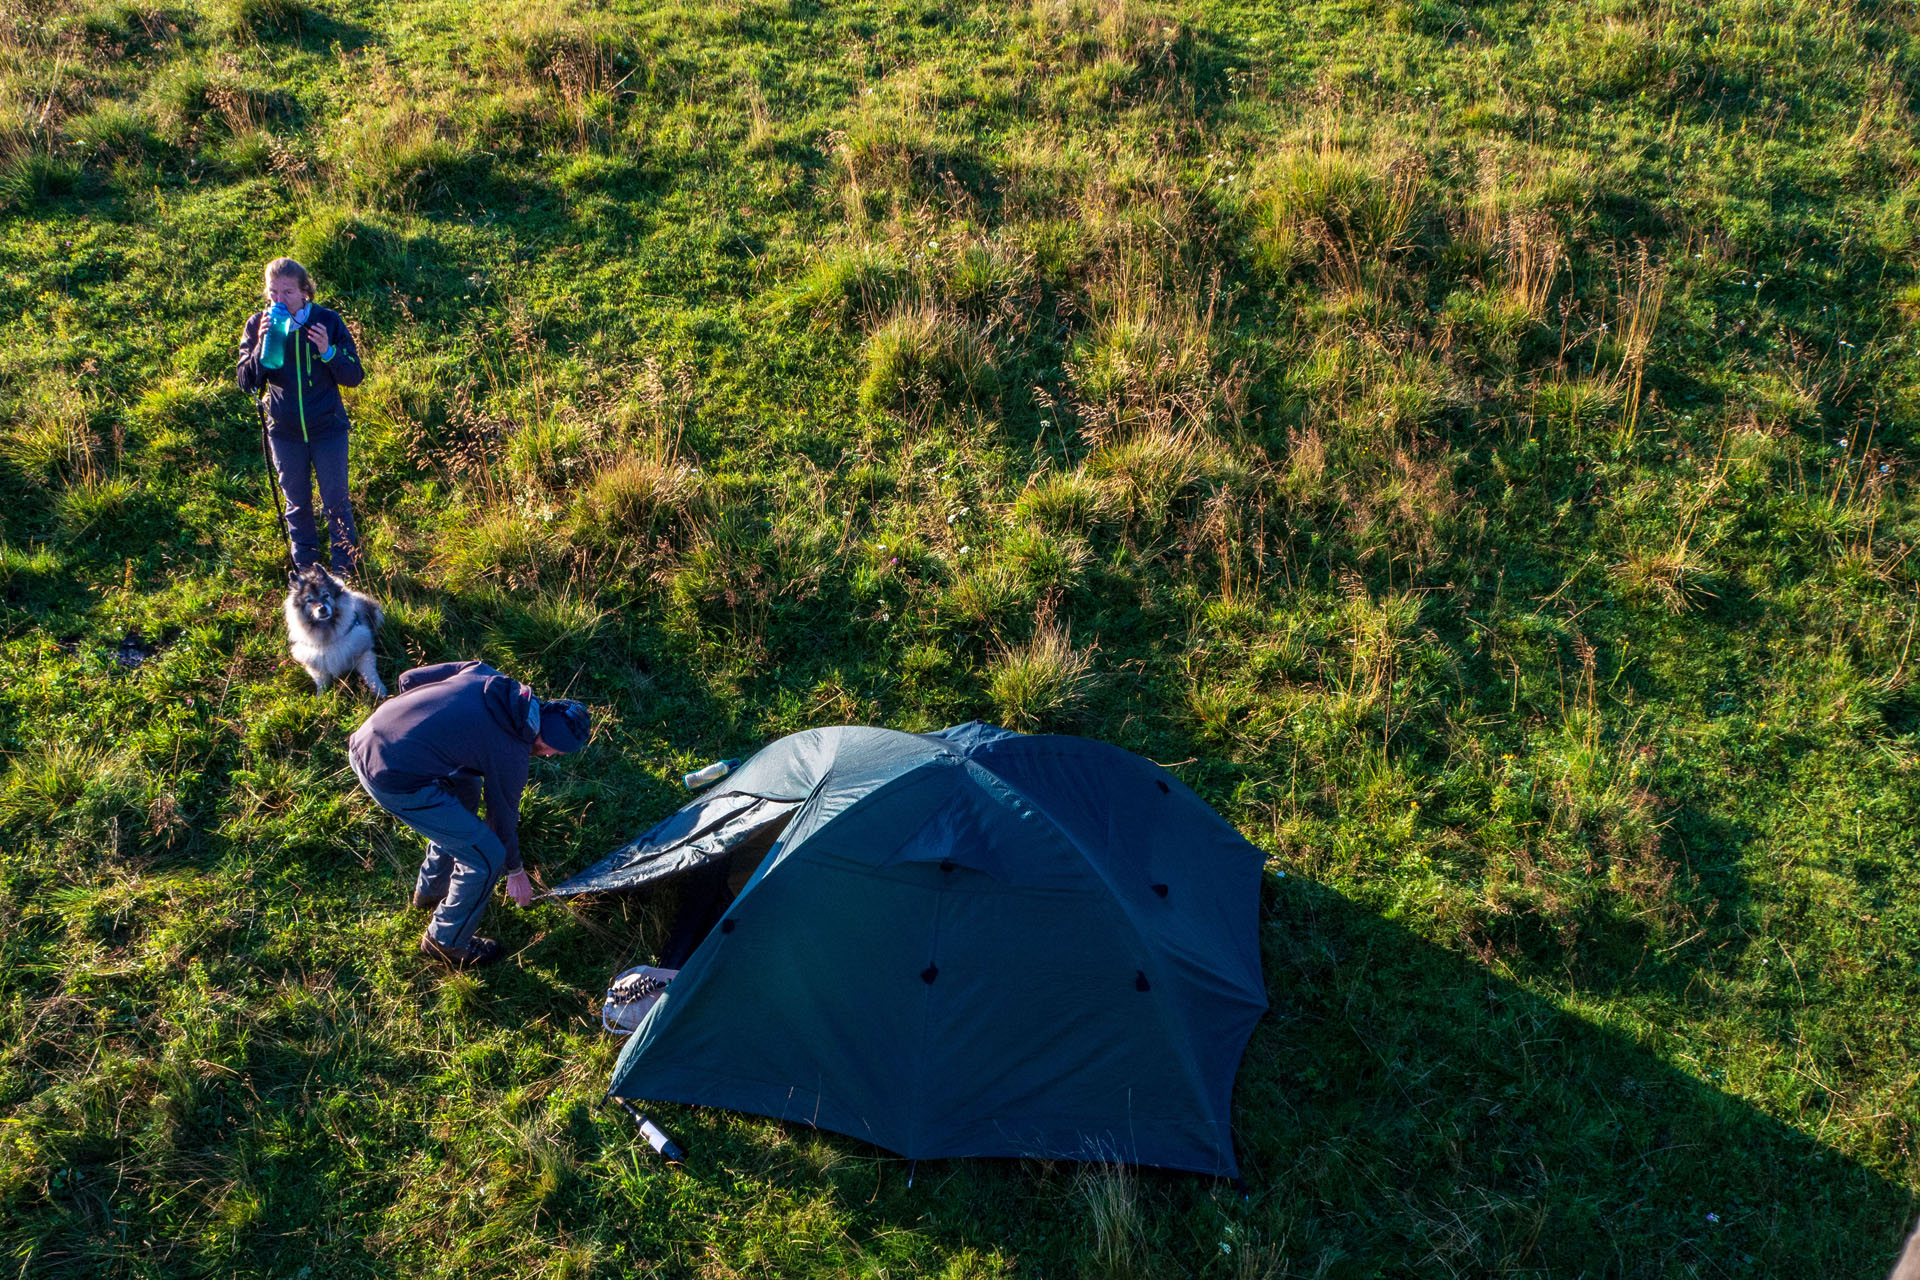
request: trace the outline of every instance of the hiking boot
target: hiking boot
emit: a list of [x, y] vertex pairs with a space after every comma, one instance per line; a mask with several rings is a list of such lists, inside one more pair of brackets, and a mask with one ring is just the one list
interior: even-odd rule
[[428, 896], [416, 890], [412, 893], [411, 904], [414, 909], [430, 912], [436, 910], [445, 898], [445, 893], [435, 896]]
[[418, 947], [422, 955], [455, 970], [483, 967], [499, 959], [503, 953], [501, 945], [495, 940], [474, 936], [465, 948], [443, 946], [424, 934]]
[[624, 1035], [633, 1031], [666, 991], [678, 970], [643, 965], [623, 972], [612, 981], [607, 992], [602, 1011], [603, 1028], [611, 1034]]

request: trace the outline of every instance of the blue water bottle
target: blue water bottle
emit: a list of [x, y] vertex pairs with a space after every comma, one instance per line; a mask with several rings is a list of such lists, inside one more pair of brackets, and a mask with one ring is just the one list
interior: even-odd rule
[[293, 316], [281, 305], [276, 302], [268, 313], [266, 325], [267, 334], [262, 343], [260, 354], [260, 366], [265, 369], [277, 369], [283, 367], [287, 342], [294, 329]]

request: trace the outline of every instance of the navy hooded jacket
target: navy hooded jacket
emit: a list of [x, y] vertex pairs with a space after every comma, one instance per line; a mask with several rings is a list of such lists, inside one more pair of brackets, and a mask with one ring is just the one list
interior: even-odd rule
[[486, 822], [506, 848], [508, 873], [522, 868], [517, 842], [517, 819], [538, 726], [537, 702], [530, 688], [477, 660], [433, 665], [401, 673], [397, 694], [379, 705], [349, 739], [350, 757], [366, 782], [384, 792], [407, 793], [453, 778], [481, 777]]
[[[338, 388], [360, 385], [364, 374], [350, 330], [337, 312], [311, 303], [306, 325], [284, 339], [287, 348], [281, 368], [265, 369], [259, 361], [259, 338], [267, 313], [258, 311], [245, 322], [235, 374], [241, 390], [257, 394], [264, 386], [268, 393], [268, 414], [273, 434], [309, 439], [349, 429], [349, 419]], [[323, 324], [335, 352], [328, 362], [306, 336], [306, 328], [316, 323]]]

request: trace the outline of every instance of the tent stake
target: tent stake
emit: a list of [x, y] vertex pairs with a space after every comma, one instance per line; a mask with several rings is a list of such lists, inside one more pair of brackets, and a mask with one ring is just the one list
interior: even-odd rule
[[906, 1185], [909, 1190], [912, 1186], [917, 1165], [917, 1160], [910, 1160]]

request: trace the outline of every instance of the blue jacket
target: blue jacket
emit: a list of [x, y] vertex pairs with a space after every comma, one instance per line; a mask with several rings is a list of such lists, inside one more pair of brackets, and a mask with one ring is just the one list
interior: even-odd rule
[[236, 375], [241, 390], [257, 394], [264, 386], [268, 393], [268, 414], [273, 434], [308, 439], [349, 429], [349, 419], [338, 388], [360, 385], [364, 375], [351, 332], [337, 313], [313, 303], [306, 324], [323, 323], [335, 351], [331, 360], [323, 360], [302, 329], [286, 338], [287, 353], [280, 369], [263, 369], [259, 359], [259, 337], [267, 312], [257, 312], [247, 320], [240, 343]]
[[349, 739], [350, 756], [367, 782], [383, 791], [403, 793], [418, 790], [444, 779], [481, 777], [486, 822], [506, 848], [508, 873], [522, 868], [517, 843], [517, 818], [537, 732], [532, 690], [481, 662], [467, 661], [411, 669], [398, 678], [399, 693], [379, 705]]

